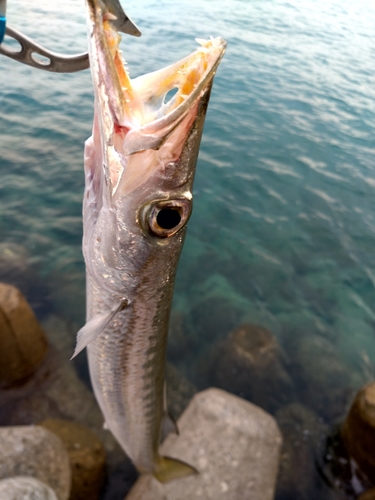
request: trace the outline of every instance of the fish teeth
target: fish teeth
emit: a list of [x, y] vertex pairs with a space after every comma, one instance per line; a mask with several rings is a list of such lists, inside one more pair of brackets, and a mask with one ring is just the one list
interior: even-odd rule
[[209, 40], [208, 40], [201, 38], [195, 38], [195, 41], [200, 45], [204, 47], [205, 47], [208, 42], [209, 44]]

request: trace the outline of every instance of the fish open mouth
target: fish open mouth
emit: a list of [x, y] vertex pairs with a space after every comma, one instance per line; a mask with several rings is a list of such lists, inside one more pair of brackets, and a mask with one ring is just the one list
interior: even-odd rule
[[[172, 119], [164, 120], [168, 116], [174, 118], [172, 112], [176, 116], [184, 113], [199, 96], [201, 91], [212, 77], [222, 55], [224, 41], [220, 38], [207, 40], [197, 39], [200, 46], [195, 52], [178, 62], [162, 70], [137, 78], [132, 82], [117, 47], [113, 59], [119, 83], [123, 97], [123, 121], [122, 125], [131, 128], [142, 128], [153, 129], [164, 125]], [[106, 29], [107, 40], [113, 43], [112, 33], [110, 29]], [[149, 125], [154, 122], [154, 127]]]
[[111, 24], [115, 17], [103, 3], [98, 2], [95, 7], [91, 6], [92, 35], [97, 29], [96, 44], [91, 49], [91, 65], [96, 66], [97, 84], [104, 89], [113, 120], [114, 132], [122, 135], [122, 142], [118, 141], [116, 149], [127, 155], [147, 149], [157, 149], [165, 137], [183, 118], [201, 96], [210, 83], [225, 51], [226, 43], [222, 38], [198, 39], [199, 47], [193, 53], [179, 61], [161, 70], [131, 80], [119, 47], [121, 37]]
[[177, 62], [167, 67], [131, 80], [119, 47], [121, 38], [115, 26], [116, 22], [115, 10], [111, 10], [112, 0], [87, 0], [89, 11], [89, 45], [90, 63], [96, 100], [93, 136], [97, 149], [101, 148], [101, 160], [92, 164], [95, 186], [102, 186], [100, 179], [103, 175], [112, 200], [130, 192], [145, 182], [150, 175], [159, 170], [179, 161], [185, 144], [195, 127], [200, 127], [189, 146], [197, 153], [189, 164], [192, 171], [195, 167], [204, 120], [198, 120], [198, 116], [205, 114], [212, 82], [217, 68], [225, 52], [226, 42], [220, 37], [207, 40], [197, 39], [199, 46], [194, 52]]

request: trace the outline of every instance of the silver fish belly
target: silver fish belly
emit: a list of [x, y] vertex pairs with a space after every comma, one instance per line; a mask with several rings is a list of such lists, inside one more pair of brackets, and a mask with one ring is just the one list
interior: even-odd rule
[[[75, 355], [87, 346], [90, 373], [95, 394], [108, 427], [140, 472], [152, 474], [162, 482], [196, 472], [192, 466], [159, 454], [162, 420], [167, 417], [164, 375], [168, 326], [176, 269], [192, 207], [192, 187], [202, 131], [213, 77], [225, 50], [225, 42], [220, 38], [200, 41], [200, 46], [194, 53], [169, 67], [131, 81], [118, 50], [119, 36], [111, 22], [115, 14], [100, 0], [87, 0], [88, 6], [90, 62], [95, 92], [95, 110], [93, 132], [85, 147], [85, 189], [83, 211], [84, 226], [83, 251], [86, 265], [87, 287], [87, 323], [78, 333]], [[172, 88], [177, 89], [174, 97], [165, 104], [165, 97]]]

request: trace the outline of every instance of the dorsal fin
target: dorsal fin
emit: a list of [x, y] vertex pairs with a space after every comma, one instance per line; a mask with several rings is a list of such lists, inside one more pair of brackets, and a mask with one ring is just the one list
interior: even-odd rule
[[167, 395], [166, 380], [164, 383], [163, 405], [164, 409], [161, 423], [160, 438], [160, 442], [164, 441], [168, 434], [173, 433], [179, 435], [179, 431], [176, 420], [172, 414], [168, 410], [167, 399]]
[[87, 345], [96, 339], [107, 326], [116, 314], [121, 311], [127, 307], [129, 303], [127, 299], [124, 299], [112, 309], [99, 314], [95, 316], [89, 321], [78, 331], [77, 336], [77, 341], [75, 349], [72, 357], [70, 358], [72, 359], [78, 355]]
[[179, 431], [176, 420], [174, 418], [172, 414], [166, 411], [163, 415], [161, 423], [160, 441], [163, 442], [166, 437], [171, 433], [175, 433], [175, 434], [179, 435]]

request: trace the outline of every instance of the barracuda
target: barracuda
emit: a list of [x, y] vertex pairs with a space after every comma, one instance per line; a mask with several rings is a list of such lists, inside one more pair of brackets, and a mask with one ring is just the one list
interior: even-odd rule
[[[83, 211], [84, 226], [83, 247], [87, 278], [87, 323], [78, 333], [74, 356], [87, 346], [90, 373], [95, 394], [108, 427], [140, 473], [152, 473], [159, 481], [164, 482], [196, 472], [194, 467], [174, 459], [160, 456], [159, 447], [163, 422], [167, 417], [164, 375], [168, 326], [176, 270], [192, 206], [192, 187], [203, 126], [213, 78], [226, 46], [224, 39], [199, 40], [199, 48], [186, 58], [162, 70], [130, 80], [119, 50], [120, 37], [115, 28], [116, 13], [111, 4], [96, 0], [87, 0], [89, 29], [89, 55], [95, 94], [94, 132], [85, 145], [85, 189]], [[176, 94], [169, 100], [165, 96], [174, 89]]]

